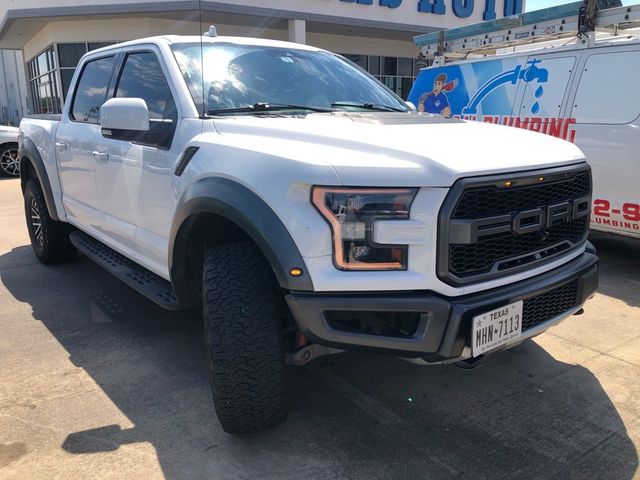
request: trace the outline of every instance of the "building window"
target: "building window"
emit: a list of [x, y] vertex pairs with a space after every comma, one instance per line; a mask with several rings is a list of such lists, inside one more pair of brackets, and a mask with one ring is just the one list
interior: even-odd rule
[[67, 43], [53, 44], [27, 62], [27, 70], [32, 113], [39, 114], [60, 114], [77, 65], [82, 56], [89, 51], [113, 44], [115, 42], [103, 42], [95, 43], [80, 42], [76, 43]]
[[57, 68], [56, 57], [53, 44], [38, 55], [28, 63], [29, 87], [33, 104], [34, 113], [44, 114], [51, 113], [59, 113], [61, 106], [56, 72]]
[[426, 66], [425, 61], [410, 58], [386, 57], [346, 54], [342, 55], [370, 73], [382, 82], [399, 96], [406, 100], [420, 69]]

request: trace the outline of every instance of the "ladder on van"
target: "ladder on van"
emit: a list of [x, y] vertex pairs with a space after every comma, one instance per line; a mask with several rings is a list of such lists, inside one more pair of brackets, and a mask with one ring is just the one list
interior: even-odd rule
[[585, 0], [572, 3], [471, 25], [415, 36], [414, 41], [426, 58], [434, 60], [434, 64], [441, 65], [448, 59], [459, 59], [474, 56], [495, 54], [497, 49], [578, 36], [580, 46], [591, 46], [595, 40], [595, 32], [605, 32], [616, 35], [625, 30], [640, 27], [640, 5], [621, 6], [620, 0]]

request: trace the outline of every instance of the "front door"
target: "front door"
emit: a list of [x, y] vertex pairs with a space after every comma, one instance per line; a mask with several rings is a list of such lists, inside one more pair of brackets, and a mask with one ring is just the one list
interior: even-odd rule
[[99, 153], [96, 163], [96, 181], [98, 202], [102, 211], [102, 231], [125, 252], [135, 252], [137, 261], [151, 270], [163, 276], [167, 275], [167, 253], [170, 224], [175, 202], [172, 183], [174, 166], [181, 151], [171, 147], [178, 119], [176, 103], [158, 56], [154, 49], [125, 51], [119, 76], [114, 92], [114, 97], [142, 98], [146, 102], [150, 117], [150, 128], [148, 132], [141, 132], [136, 141], [124, 141], [100, 136], [97, 145]]

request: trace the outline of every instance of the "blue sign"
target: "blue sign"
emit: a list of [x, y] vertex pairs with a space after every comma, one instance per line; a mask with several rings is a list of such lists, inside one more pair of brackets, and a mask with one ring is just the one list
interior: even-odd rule
[[[459, 18], [465, 18], [469, 17], [473, 14], [475, 6], [475, 0], [412, 0], [417, 2], [417, 11], [421, 13], [427, 13], [439, 15], [445, 15], [447, 12], [447, 3], [448, 3], [454, 15]], [[403, 0], [339, 0], [346, 3], [353, 3], [363, 5], [376, 5], [392, 9], [396, 9], [402, 5]], [[509, 16], [522, 13], [523, 9], [523, 0], [504, 0], [503, 16]], [[496, 0], [484, 0], [483, 20], [492, 20], [496, 18]]]
[[[570, 72], [575, 62], [575, 57], [570, 56], [563, 58], [554, 58], [543, 61], [534, 57], [511, 57], [478, 61], [423, 69], [414, 84], [408, 98], [421, 112], [522, 128], [554, 136], [571, 141], [575, 141], [574, 118], [560, 118], [560, 107]], [[552, 76], [555, 83], [551, 84]]]

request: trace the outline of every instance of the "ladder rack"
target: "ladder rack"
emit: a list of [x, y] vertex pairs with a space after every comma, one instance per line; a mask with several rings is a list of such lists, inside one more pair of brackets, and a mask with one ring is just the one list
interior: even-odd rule
[[497, 49], [577, 36], [583, 38], [584, 43], [594, 41], [595, 35], [588, 35], [594, 31], [605, 31], [616, 35], [621, 31], [626, 29], [640, 27], [640, 5], [622, 6], [597, 10], [595, 0], [585, 0], [564, 5], [521, 14], [467, 26], [425, 34], [414, 37], [414, 42], [427, 58], [435, 58], [441, 63], [447, 58], [465, 58], [471, 54], [478, 55], [495, 54]]

